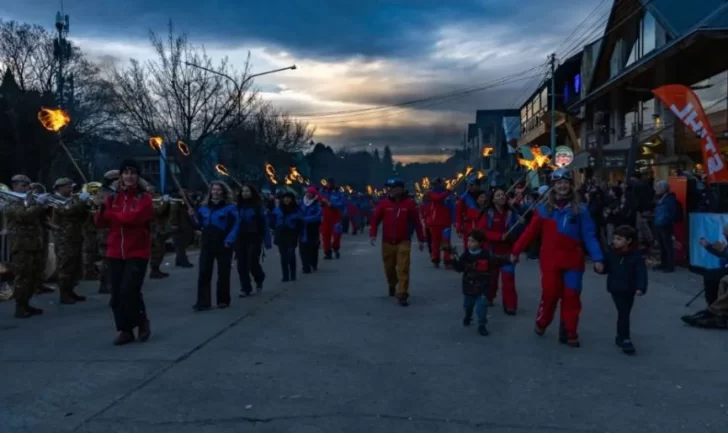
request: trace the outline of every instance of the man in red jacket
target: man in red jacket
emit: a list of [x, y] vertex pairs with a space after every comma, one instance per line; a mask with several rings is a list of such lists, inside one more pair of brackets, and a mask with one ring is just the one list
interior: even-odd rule
[[396, 296], [400, 305], [404, 307], [408, 306], [408, 298], [411, 245], [411, 236], [413, 228], [418, 238], [420, 251], [424, 250], [424, 238], [422, 226], [418, 213], [417, 205], [413, 199], [404, 195], [404, 182], [400, 179], [388, 179], [386, 186], [388, 190], [388, 196], [380, 201], [375, 208], [370, 229], [370, 240], [372, 245], [376, 243], [378, 223], [382, 222], [382, 259], [389, 288], [389, 296]]
[[[449, 197], [450, 193], [445, 187], [441, 178], [437, 178], [433, 183], [431, 190], [426, 194], [431, 204], [429, 212], [426, 216], [425, 223], [431, 234], [431, 240], [432, 246], [431, 251], [431, 261], [435, 267], [439, 267], [441, 254], [440, 253], [441, 247], [443, 243], [443, 234], [445, 230], [451, 226], [451, 213], [450, 209], [446, 203], [446, 199]], [[446, 265], [450, 265], [451, 260], [450, 253], [446, 251], [444, 255], [444, 260]]]
[[99, 209], [95, 216], [95, 223], [100, 228], [108, 228], [106, 255], [107, 267], [107, 279], [110, 285], [111, 297], [110, 305], [113, 313], [118, 335], [114, 341], [114, 345], [122, 345], [134, 341], [133, 329], [138, 327], [138, 337], [140, 341], [145, 341], [149, 338], [151, 331], [142, 294], [142, 287], [151, 253], [151, 222], [154, 212], [152, 198], [147, 191], [141, 178], [138, 164], [133, 160], [125, 160], [119, 168], [120, 177], [114, 193], [109, 196], [102, 202], [98, 200]]

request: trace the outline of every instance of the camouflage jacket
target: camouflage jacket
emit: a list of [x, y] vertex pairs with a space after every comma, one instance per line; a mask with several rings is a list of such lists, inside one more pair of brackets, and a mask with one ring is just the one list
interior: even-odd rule
[[152, 231], [155, 236], [168, 234], [170, 230], [169, 228], [170, 206], [170, 202], [161, 202], [159, 203], [154, 203], [154, 215], [152, 221]]
[[64, 242], [82, 242], [84, 226], [88, 217], [89, 209], [86, 203], [74, 198], [68, 207], [55, 208], [53, 214], [53, 221], [57, 228], [55, 235], [55, 240], [57, 243]]
[[44, 229], [42, 218], [45, 212], [45, 207], [34, 205], [26, 208], [24, 203], [20, 202], [12, 202], [3, 208], [3, 212], [6, 218], [9, 237], [9, 244], [12, 251], [24, 250], [25, 251], [39, 251], [45, 248], [43, 239]]

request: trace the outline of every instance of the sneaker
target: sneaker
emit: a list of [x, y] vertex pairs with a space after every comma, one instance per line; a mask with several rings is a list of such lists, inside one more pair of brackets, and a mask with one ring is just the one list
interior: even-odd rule
[[630, 339], [623, 339], [619, 345], [623, 352], [623, 353], [631, 355], [635, 353], [636, 351], [634, 345]]
[[399, 299], [398, 302], [401, 307], [408, 307], [409, 305], [409, 304], [408, 300], [403, 298], [404, 299]]

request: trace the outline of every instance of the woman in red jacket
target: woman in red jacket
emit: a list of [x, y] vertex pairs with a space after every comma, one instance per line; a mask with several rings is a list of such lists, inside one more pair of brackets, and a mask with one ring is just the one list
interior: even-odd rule
[[[493, 190], [490, 203], [485, 216], [485, 227], [478, 227], [484, 231], [492, 254], [503, 256], [508, 256], [512, 253], [513, 242], [518, 237], [514, 230], [510, 230], [518, 224], [519, 214], [509, 206], [505, 189], [498, 187]], [[498, 290], [499, 280], [502, 280], [503, 302], [504, 311], [508, 315], [516, 315], [518, 297], [515, 285], [515, 265], [509, 263], [492, 268], [491, 276], [492, 280], [487, 297], [490, 306], [493, 306]], [[505, 234], [512, 231], [507, 237]]]
[[133, 329], [138, 328], [138, 339], [145, 342], [151, 334], [150, 325], [142, 295], [142, 288], [151, 252], [151, 222], [153, 215], [153, 205], [151, 195], [146, 192], [138, 164], [133, 160], [125, 160], [120, 167], [120, 177], [115, 192], [106, 198], [103, 204], [99, 202], [100, 207], [95, 217], [95, 224], [101, 228], [108, 228], [106, 255], [107, 269], [107, 280], [110, 284], [111, 294], [110, 304], [118, 333], [114, 345], [122, 345], [134, 341]]
[[[441, 178], [437, 178], [433, 183], [432, 189], [427, 192], [427, 197], [431, 205], [425, 220], [426, 227], [429, 229], [431, 236], [431, 261], [435, 267], [439, 267], [441, 256], [440, 250], [444, 240], [443, 235], [445, 230], [451, 227], [451, 212], [446, 203], [446, 199], [450, 196], [450, 191], [446, 189]], [[446, 265], [451, 265], [451, 259], [449, 251], [446, 251], [443, 258]]]

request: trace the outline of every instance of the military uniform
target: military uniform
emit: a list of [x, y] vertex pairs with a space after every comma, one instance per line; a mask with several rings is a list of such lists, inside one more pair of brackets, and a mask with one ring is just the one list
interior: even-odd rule
[[188, 268], [193, 266], [187, 255], [187, 249], [194, 239], [194, 228], [190, 221], [187, 207], [185, 203], [176, 203], [172, 206], [170, 218], [170, 223], [174, 238], [174, 242], [176, 255], [175, 262], [175, 266], [179, 267]]
[[[106, 259], [107, 238], [109, 230], [108, 228], [96, 228], [96, 245], [98, 257], [101, 257], [101, 263], [99, 267], [99, 279], [100, 283], [98, 293], [105, 294], [109, 294], [110, 290], [108, 286], [108, 279], [107, 275], [108, 269], [108, 265]], [[118, 180], [120, 175], [119, 170], [109, 170], [104, 175], [103, 183], [106, 188], [110, 187]], [[94, 212], [98, 212], [97, 208]]]
[[169, 231], [168, 226], [170, 214], [170, 202], [163, 199], [161, 202], [154, 204], [154, 216], [152, 222], [152, 245], [150, 261], [150, 278], [153, 279], [167, 278], [169, 274], [161, 271], [160, 269], [166, 250], [166, 241], [169, 235]]
[[93, 213], [89, 212], [82, 226], [83, 246], [82, 250], [83, 262], [83, 280], [99, 280], [99, 274], [96, 263], [98, 257], [97, 236], [97, 230], [93, 218]]
[[[82, 267], [83, 227], [88, 218], [89, 210], [87, 198], [82, 195], [81, 199], [74, 197], [67, 206], [54, 209], [54, 223], [57, 227], [54, 243], [57, 262], [58, 280], [61, 304], [74, 304], [78, 301], [85, 301], [85, 297], [75, 293], [74, 289], [78, 282]], [[62, 178], [55, 182], [54, 189], [73, 185], [72, 179]]]
[[[29, 302], [37, 288], [42, 285], [43, 274], [41, 270], [45, 268], [43, 248], [43, 230], [42, 219], [46, 210], [43, 206], [31, 202], [27, 208], [23, 201], [12, 201], [6, 205], [3, 211], [7, 219], [11, 257], [11, 267], [14, 274], [13, 286], [16, 305], [15, 316], [19, 318], [24, 318], [43, 313], [41, 309], [32, 307]], [[30, 183], [26, 176], [19, 175], [13, 177], [12, 182]]]

